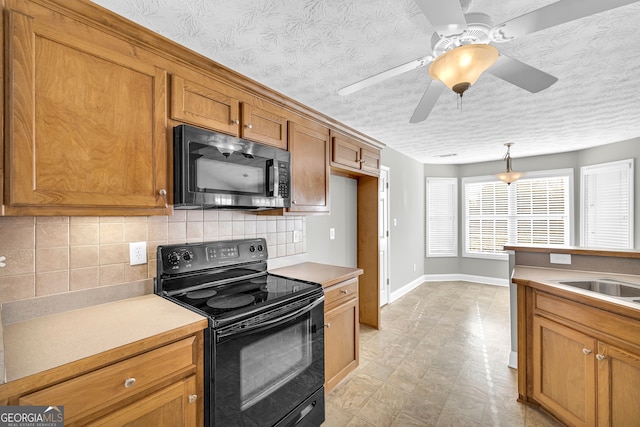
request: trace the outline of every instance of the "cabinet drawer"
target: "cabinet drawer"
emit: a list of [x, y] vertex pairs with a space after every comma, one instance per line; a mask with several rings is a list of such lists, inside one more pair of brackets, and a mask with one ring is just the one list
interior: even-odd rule
[[80, 376], [67, 381], [21, 397], [18, 405], [56, 405], [65, 407], [65, 421], [71, 423], [101, 409], [136, 395], [161, 383], [166, 379], [195, 370], [197, 358], [195, 337], [190, 337], [182, 340]]
[[327, 307], [351, 298], [356, 298], [358, 293], [358, 278], [353, 278], [329, 287], [325, 289], [325, 306]]

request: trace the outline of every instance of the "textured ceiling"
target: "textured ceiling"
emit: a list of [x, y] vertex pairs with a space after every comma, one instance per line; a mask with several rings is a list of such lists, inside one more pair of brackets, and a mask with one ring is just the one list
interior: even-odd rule
[[[464, 95], [461, 110], [457, 105], [455, 94], [447, 90], [440, 98], [426, 121], [412, 125], [408, 121], [430, 80], [427, 67], [417, 69], [344, 97], [336, 93], [341, 87], [431, 53], [430, 44], [433, 27], [412, 0], [94, 0], [99, 4], [263, 84], [346, 124], [423, 163], [468, 163], [500, 159], [505, 151], [504, 143], [513, 141], [512, 154], [513, 158], [575, 150], [640, 137], [640, 15], [640, 2], [570, 22], [504, 43], [494, 44], [501, 52], [558, 77], [558, 82], [544, 91], [533, 94], [486, 73]], [[469, 11], [490, 14], [495, 25], [553, 2], [549, 0], [473, 0]]]

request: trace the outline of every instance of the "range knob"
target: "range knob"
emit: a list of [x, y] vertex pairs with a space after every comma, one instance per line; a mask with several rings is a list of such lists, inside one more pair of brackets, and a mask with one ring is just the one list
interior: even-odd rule
[[191, 252], [185, 251], [182, 256], [183, 260], [188, 262], [189, 261], [193, 259], [193, 254]]
[[175, 265], [179, 263], [179, 257], [177, 253], [175, 252], [170, 252], [172, 253], [168, 254], [167, 259], [170, 265]]
[[257, 250], [260, 252], [262, 252], [264, 248], [263, 247], [260, 243], [257, 247]]
[[255, 252], [256, 249], [252, 244], [249, 248], [250, 252]]

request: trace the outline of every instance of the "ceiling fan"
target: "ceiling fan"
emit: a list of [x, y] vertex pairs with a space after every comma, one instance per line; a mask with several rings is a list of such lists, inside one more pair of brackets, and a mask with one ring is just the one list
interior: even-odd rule
[[410, 123], [419, 123], [427, 118], [441, 94], [447, 86], [460, 95], [474, 83], [484, 71], [533, 93], [546, 89], [557, 81], [557, 77], [498, 52], [491, 42], [498, 43], [507, 42], [515, 38], [588, 16], [637, 2], [639, 0], [561, 0], [497, 25], [493, 25], [490, 17], [482, 13], [464, 13], [462, 3], [465, 9], [472, 0], [414, 0], [435, 29], [431, 42], [431, 54], [372, 76], [347, 86], [337, 91], [341, 95], [347, 95], [395, 76], [430, 64], [429, 73], [432, 79], [410, 119]]

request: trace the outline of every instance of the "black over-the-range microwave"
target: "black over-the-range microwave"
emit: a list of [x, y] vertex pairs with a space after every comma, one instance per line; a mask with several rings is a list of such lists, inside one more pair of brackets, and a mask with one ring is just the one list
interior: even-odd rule
[[261, 210], [290, 207], [290, 153], [282, 149], [187, 125], [182, 125], [174, 127], [174, 209], [242, 209]]

